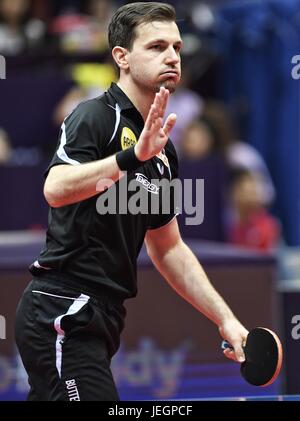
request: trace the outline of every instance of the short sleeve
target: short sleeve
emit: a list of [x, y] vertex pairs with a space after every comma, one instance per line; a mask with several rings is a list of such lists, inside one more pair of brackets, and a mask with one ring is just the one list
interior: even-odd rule
[[[150, 230], [159, 228], [166, 225], [170, 222], [177, 216], [177, 212], [175, 200], [175, 193], [174, 188], [171, 187], [168, 193], [169, 193], [170, 197], [168, 197], [170, 205], [170, 212], [166, 213], [163, 212], [163, 202], [166, 198], [164, 194], [161, 195], [160, 212], [158, 215], [151, 215], [151, 222], [149, 226]], [[178, 159], [176, 151], [171, 141], [169, 140], [166, 146], [165, 150], [169, 163], [170, 169], [171, 181], [178, 179]]]
[[98, 160], [103, 157], [103, 152], [108, 140], [108, 135], [107, 124], [105, 124], [105, 110], [99, 99], [94, 99], [80, 104], [64, 121], [61, 127], [58, 143], [55, 153], [52, 160], [45, 173], [45, 179], [53, 166], [62, 164], [77, 165]]

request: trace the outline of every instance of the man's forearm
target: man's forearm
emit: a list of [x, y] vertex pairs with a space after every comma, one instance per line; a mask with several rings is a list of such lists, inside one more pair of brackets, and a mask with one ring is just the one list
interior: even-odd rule
[[181, 241], [159, 258], [151, 256], [156, 267], [174, 289], [186, 300], [211, 320], [218, 326], [220, 326], [227, 321], [234, 317], [230, 309], [209, 281], [203, 269], [195, 256], [186, 244]]
[[119, 168], [116, 160], [116, 156], [112, 156], [105, 159], [85, 164], [77, 165], [60, 165], [53, 167], [45, 183], [44, 192], [46, 198], [51, 207], [59, 207], [64, 206], [82, 201], [94, 196], [106, 187], [109, 187], [106, 182], [117, 182], [123, 175]]

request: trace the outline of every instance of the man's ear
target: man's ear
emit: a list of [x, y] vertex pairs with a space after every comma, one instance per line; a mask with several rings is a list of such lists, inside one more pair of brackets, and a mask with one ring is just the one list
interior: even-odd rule
[[128, 59], [127, 61], [127, 56], [128, 50], [122, 47], [118, 46], [115, 46], [112, 51], [112, 55], [116, 63], [120, 69], [121, 70], [128, 70], [129, 66]]

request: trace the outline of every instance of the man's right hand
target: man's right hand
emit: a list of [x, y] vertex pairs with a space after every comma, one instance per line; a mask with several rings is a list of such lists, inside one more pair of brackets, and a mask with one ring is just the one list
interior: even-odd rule
[[168, 141], [169, 135], [175, 124], [177, 118], [176, 114], [170, 114], [167, 119], [163, 127], [162, 126], [163, 120], [165, 113], [170, 93], [167, 89], [161, 86], [160, 92], [156, 94], [154, 102], [151, 107], [142, 132], [137, 144], [135, 146], [135, 153], [137, 158], [141, 161], [146, 161], [159, 154]]

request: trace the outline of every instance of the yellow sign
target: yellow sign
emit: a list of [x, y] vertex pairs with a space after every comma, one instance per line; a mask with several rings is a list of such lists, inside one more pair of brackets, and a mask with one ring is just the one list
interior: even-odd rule
[[137, 140], [135, 135], [132, 130], [126, 127], [124, 127], [122, 132], [121, 141], [122, 150], [125, 150], [133, 146], [137, 143]]

